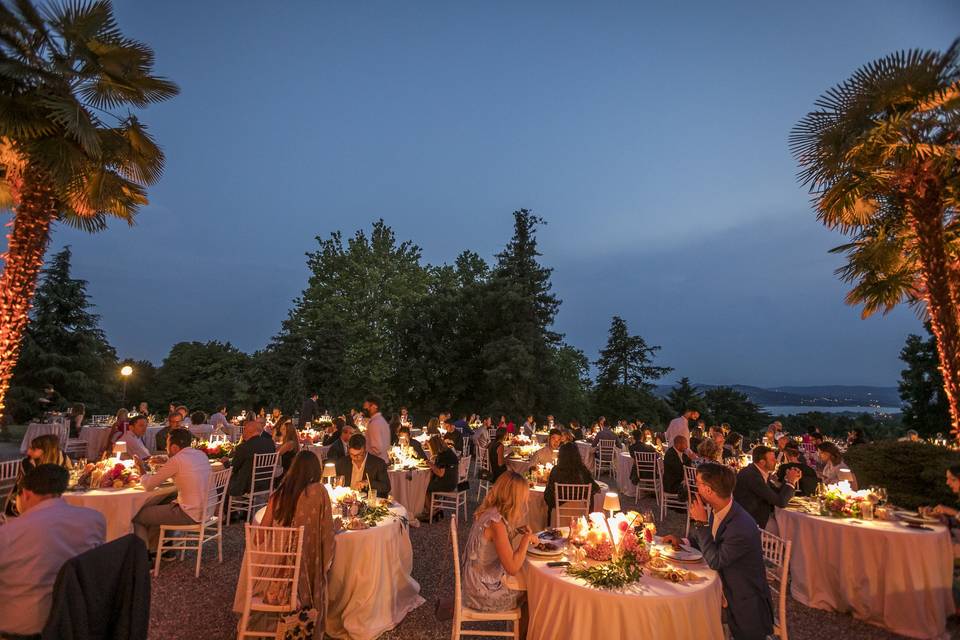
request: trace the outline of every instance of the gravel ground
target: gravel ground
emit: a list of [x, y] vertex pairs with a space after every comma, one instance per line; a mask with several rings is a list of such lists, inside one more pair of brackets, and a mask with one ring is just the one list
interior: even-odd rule
[[[217, 564], [213, 555], [212, 561], [204, 560], [200, 578], [194, 578], [189, 554], [186, 562], [164, 562], [160, 577], [153, 579], [150, 636], [152, 640], [167, 640], [181, 638], [217, 640], [236, 637], [237, 616], [231, 611], [243, 547], [243, 528], [235, 523], [225, 531], [224, 564]], [[448, 521], [438, 523], [410, 529], [414, 558], [413, 576], [421, 586], [421, 594], [428, 602], [409, 614], [399, 626], [380, 637], [387, 639], [438, 639], [450, 637], [451, 627], [450, 622], [437, 622], [433, 614], [433, 607], [438, 595], [452, 591], [453, 574], [449, 564], [449, 548]], [[788, 599], [788, 629], [791, 640], [815, 640], [826, 637], [848, 640], [880, 640], [902, 638], [882, 629], [860, 622], [847, 615], [812, 609]], [[670, 514], [660, 528], [662, 532], [682, 533], [684, 522], [682, 515]], [[960, 637], [960, 626], [954, 620], [947, 629], [951, 637]], [[654, 500], [641, 500], [641, 508], [653, 509]], [[465, 522], [461, 527], [460, 541], [465, 541], [468, 527]], [[632, 498], [622, 499], [625, 510], [633, 506]], [[476, 504], [471, 503], [471, 514]]]

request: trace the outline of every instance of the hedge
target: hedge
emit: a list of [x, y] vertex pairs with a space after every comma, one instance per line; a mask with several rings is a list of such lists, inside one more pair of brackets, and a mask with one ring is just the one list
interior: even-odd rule
[[922, 505], [945, 504], [955, 506], [958, 502], [957, 496], [950, 491], [945, 482], [945, 471], [949, 466], [960, 463], [960, 452], [927, 443], [888, 440], [850, 447], [843, 458], [856, 475], [860, 487], [878, 486], [887, 487], [889, 501], [896, 505], [912, 509]]

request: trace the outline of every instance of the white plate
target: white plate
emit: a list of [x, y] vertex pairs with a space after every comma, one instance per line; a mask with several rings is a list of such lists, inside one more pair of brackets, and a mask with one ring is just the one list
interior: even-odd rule
[[543, 558], [547, 559], [561, 557], [564, 552], [564, 548], [562, 547], [554, 551], [540, 551], [535, 547], [531, 545], [528, 549], [528, 554], [539, 558]]
[[697, 562], [703, 559], [703, 554], [699, 551], [686, 545], [681, 545], [681, 550], [676, 551], [668, 545], [661, 551], [661, 555], [675, 562]]
[[919, 515], [918, 512], [902, 511], [896, 511], [895, 514], [898, 518], [906, 522], [917, 524], [939, 524], [940, 521], [937, 519]]

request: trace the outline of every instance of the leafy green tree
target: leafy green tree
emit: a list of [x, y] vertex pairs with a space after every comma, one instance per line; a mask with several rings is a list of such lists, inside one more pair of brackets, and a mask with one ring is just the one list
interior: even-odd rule
[[164, 165], [163, 153], [132, 111], [174, 97], [179, 91], [173, 82], [153, 74], [154, 54], [149, 46], [123, 35], [116, 23], [110, 1], [48, 3], [41, 11], [29, 0], [0, 4], [0, 208], [12, 209], [13, 215], [0, 282], [0, 429], [4, 423], [5, 400], [28, 321], [28, 312], [50, 238], [52, 225], [58, 221], [92, 232], [103, 230], [111, 217], [132, 224], [138, 209], [147, 202], [146, 187], [159, 179]]
[[[86, 281], [71, 277], [71, 250], [69, 245], [53, 256], [38, 286], [20, 360], [14, 374], [10, 395], [12, 417], [18, 422], [23, 422], [47, 409], [65, 409], [67, 403], [84, 402], [88, 412], [113, 411], [113, 404], [118, 401], [118, 368], [116, 355], [99, 326], [99, 316], [92, 312], [86, 289]], [[39, 401], [47, 387], [52, 387], [59, 401], [55, 407]]]
[[888, 55], [857, 70], [850, 78], [818, 98], [815, 109], [799, 122], [790, 135], [791, 148], [801, 168], [800, 180], [810, 188], [821, 223], [854, 237], [852, 242], [836, 249], [848, 257], [838, 274], [853, 286], [845, 301], [863, 306], [863, 316], [889, 311], [902, 301], [918, 305], [928, 316], [938, 347], [939, 365], [953, 429], [960, 438], [960, 202], [960, 81], [960, 41], [955, 41], [946, 52], [911, 50]]
[[[661, 347], [648, 345], [642, 337], [629, 334], [625, 321], [620, 316], [613, 316], [609, 331], [607, 345], [601, 350], [596, 364], [598, 371], [595, 393], [595, 405], [598, 413], [619, 418], [635, 417], [644, 410], [649, 411], [652, 382], [673, 370], [669, 367], [653, 365], [653, 359]], [[649, 416], [642, 416], [643, 419], [650, 420]]]
[[150, 413], [164, 418], [168, 408], [164, 401], [165, 399], [157, 394], [157, 386], [156, 382], [157, 368], [152, 362], [145, 360], [137, 360], [126, 358], [117, 363], [117, 367], [130, 366], [133, 370], [127, 381], [125, 408], [132, 411], [142, 402], [147, 402]]
[[907, 337], [905, 345], [900, 353], [900, 358], [907, 366], [901, 372], [901, 379], [898, 385], [900, 396], [904, 403], [902, 419], [905, 427], [914, 429], [922, 435], [931, 436], [939, 432], [946, 432], [950, 424], [949, 409], [943, 387], [943, 380], [938, 367], [939, 359], [937, 353], [936, 342], [927, 324], [928, 338], [912, 334]]
[[244, 372], [249, 363], [249, 357], [229, 343], [211, 341], [206, 343], [196, 342], [181, 342], [174, 345], [155, 374], [156, 395], [163, 399], [157, 403], [157, 409], [163, 409], [170, 403], [186, 405], [191, 411], [198, 409], [211, 414], [218, 403], [225, 403], [231, 406], [237, 406], [245, 391]]
[[765, 412], [744, 394], [730, 387], [722, 386], [706, 390], [703, 394], [703, 402], [706, 408], [709, 420], [714, 424], [729, 423], [734, 430], [746, 434], [758, 432], [764, 429], [771, 421], [771, 416]]
[[703, 396], [690, 382], [689, 377], [682, 377], [678, 383], [671, 389], [667, 396], [666, 401], [676, 414], [681, 414], [687, 410], [694, 409], [702, 413], [706, 414], [706, 406], [703, 400]]

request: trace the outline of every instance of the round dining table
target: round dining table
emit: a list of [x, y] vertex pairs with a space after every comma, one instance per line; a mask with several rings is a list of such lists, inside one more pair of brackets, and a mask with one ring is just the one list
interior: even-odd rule
[[775, 517], [781, 536], [793, 543], [790, 567], [791, 595], [804, 605], [821, 609], [852, 613], [855, 618], [907, 637], [929, 639], [946, 637], [946, 617], [954, 611], [952, 595], [952, 576], [953, 558], [951, 540], [946, 527], [933, 525], [921, 529], [908, 527], [900, 521], [867, 521], [815, 515], [788, 508], [777, 509]]
[[53, 434], [57, 436], [60, 441], [62, 449], [65, 448], [69, 433], [69, 424], [65, 421], [61, 420], [56, 422], [48, 423], [32, 423], [28, 425], [21, 442], [20, 453], [26, 453], [33, 439], [42, 435]]
[[634, 584], [620, 589], [599, 590], [580, 579], [567, 576], [563, 567], [548, 567], [546, 562], [528, 557], [525, 573], [529, 608], [528, 640], [552, 640], [558, 638], [693, 638], [700, 640], [723, 640], [724, 634], [721, 619], [721, 585], [718, 575], [703, 563], [680, 565], [698, 575], [696, 580], [678, 584], [647, 574]]
[[527, 458], [515, 458], [507, 457], [505, 460], [506, 467], [511, 470], [521, 475], [525, 475], [532, 465], [532, 462]]
[[[407, 614], [426, 602], [419, 594], [420, 585], [411, 577], [413, 558], [407, 520], [407, 512], [402, 505], [395, 504], [390, 507], [391, 514], [371, 528], [358, 530], [341, 530], [336, 532], [334, 560], [327, 580], [328, 598], [325, 626], [326, 633], [334, 637], [353, 640], [372, 640], [399, 624]], [[233, 609], [238, 612], [242, 611], [245, 586], [244, 574], [246, 559], [245, 553]], [[259, 525], [266, 507], [256, 512], [255, 521]]]
[[[388, 471], [391, 488], [390, 493], [394, 500], [405, 508], [407, 512], [413, 516], [424, 512], [426, 492], [432, 474], [429, 468], [402, 469], [391, 466]], [[415, 519], [411, 524], [415, 522], [419, 524]]]
[[634, 460], [632, 456], [629, 452], [619, 452], [615, 460], [616, 478], [619, 493], [636, 496], [637, 487], [631, 480], [631, 476], [634, 466]]
[[152, 491], [147, 491], [140, 486], [117, 489], [96, 489], [65, 492], [61, 497], [70, 505], [94, 509], [103, 514], [106, 520], [106, 542], [111, 541], [133, 532], [132, 520], [144, 505], [150, 502], [160, 500], [177, 490], [173, 483], [163, 485]]

